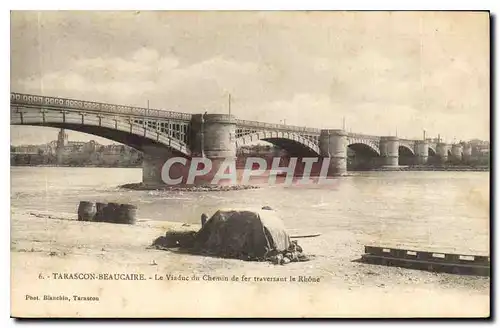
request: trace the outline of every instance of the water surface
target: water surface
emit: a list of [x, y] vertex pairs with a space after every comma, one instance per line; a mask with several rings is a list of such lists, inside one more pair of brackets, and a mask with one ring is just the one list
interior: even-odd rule
[[11, 207], [18, 210], [49, 211], [75, 217], [79, 201], [84, 200], [107, 202], [129, 203], [137, 205], [139, 219], [191, 222], [199, 222], [200, 215], [204, 212], [210, 215], [220, 208], [259, 208], [266, 204], [277, 210], [288, 228], [308, 232], [332, 233], [336, 235], [353, 234], [368, 242], [378, 242], [447, 248], [488, 253], [489, 239], [489, 172], [364, 172], [337, 179], [330, 185], [308, 185], [304, 186], [264, 185], [259, 189], [225, 192], [135, 191], [116, 188], [119, 184], [141, 182], [143, 170], [134, 168], [95, 168], [11, 167]]

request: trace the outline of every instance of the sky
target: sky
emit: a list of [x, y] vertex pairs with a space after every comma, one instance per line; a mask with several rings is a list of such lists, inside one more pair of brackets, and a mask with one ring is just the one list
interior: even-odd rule
[[[231, 112], [239, 118], [275, 123], [285, 120], [287, 124], [321, 128], [342, 128], [344, 116], [347, 131], [377, 135], [397, 135], [404, 138], [421, 138], [425, 129], [428, 137], [440, 136], [449, 142], [477, 138], [489, 141], [489, 69], [489, 18], [487, 13], [461, 12], [173, 12], [162, 11], [56, 12], [12, 11], [11, 16], [11, 91], [146, 107], [148, 100], [150, 107], [192, 113], [228, 113], [228, 93], [232, 99]], [[11, 126], [11, 144], [37, 144], [54, 140], [58, 131], [52, 128]], [[112, 142], [90, 135], [68, 131], [70, 140], [83, 141], [93, 139], [101, 143]]]

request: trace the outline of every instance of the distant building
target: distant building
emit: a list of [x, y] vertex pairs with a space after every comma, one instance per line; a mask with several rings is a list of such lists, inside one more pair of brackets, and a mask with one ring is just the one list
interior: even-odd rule
[[86, 163], [91, 164], [91, 156], [96, 150], [96, 142], [92, 140], [88, 142], [77, 142], [68, 140], [68, 135], [64, 129], [60, 129], [56, 143], [56, 147], [55, 152], [56, 152], [57, 164], [67, 164]]
[[28, 165], [51, 164], [77, 166], [138, 166], [142, 161], [142, 152], [127, 146], [119, 144], [105, 145], [100, 145], [96, 141], [92, 140], [88, 142], [77, 142], [68, 140], [68, 135], [64, 129], [60, 129], [56, 140], [43, 145], [33, 145], [11, 146], [11, 164]]
[[23, 146], [18, 146], [12, 147], [11, 152], [13, 154], [17, 154], [22, 155], [20, 154], [26, 155], [33, 154], [39, 154], [39, 151], [40, 147], [36, 145], [21, 145]]

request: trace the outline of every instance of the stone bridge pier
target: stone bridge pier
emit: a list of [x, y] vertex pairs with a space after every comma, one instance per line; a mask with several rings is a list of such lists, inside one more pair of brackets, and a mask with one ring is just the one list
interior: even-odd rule
[[193, 139], [192, 145], [193, 157], [200, 157], [209, 159], [212, 164], [212, 168], [200, 181], [209, 183], [218, 171], [221, 165], [225, 163], [230, 165], [231, 169], [235, 169], [237, 153], [236, 144], [236, 119], [233, 115], [221, 114], [204, 114], [202, 115], [193, 115], [192, 123]]
[[429, 155], [429, 143], [425, 140], [417, 140], [415, 143], [415, 148], [416, 164], [423, 165], [423, 164], [427, 164]]
[[463, 149], [463, 160], [466, 162], [470, 162], [472, 155], [472, 145], [470, 144], [466, 144]]
[[[143, 168], [143, 183], [150, 186], [165, 185], [165, 177], [161, 175], [169, 174], [170, 179], [175, 180], [181, 178], [183, 183], [188, 183], [187, 178], [193, 157], [196, 161], [201, 162], [204, 158], [209, 159], [212, 165], [210, 171], [196, 178], [194, 182], [196, 184], [210, 183], [222, 164], [236, 165], [236, 145], [235, 141], [236, 123], [235, 117], [223, 114], [197, 114], [193, 116], [190, 124], [191, 130], [190, 157], [184, 154], [173, 152], [161, 146], [153, 146], [142, 149], [144, 153]], [[173, 163], [169, 170], [164, 169], [165, 162], [174, 157], [186, 158], [186, 164], [178, 163]], [[196, 166], [201, 171], [204, 167], [204, 163], [200, 163]]]
[[162, 169], [165, 162], [170, 158], [175, 157], [174, 153], [164, 147], [153, 146], [143, 147], [142, 179], [143, 184], [150, 186], [158, 186], [166, 184], [162, 180]]
[[381, 166], [390, 168], [393, 167], [398, 167], [399, 163], [399, 139], [394, 136], [384, 136], [386, 137], [381, 137], [380, 142], [380, 154], [382, 158]]
[[453, 144], [451, 150], [452, 157], [452, 161], [456, 162], [460, 162], [462, 161], [463, 153], [463, 146], [459, 144]]
[[437, 155], [439, 158], [441, 163], [444, 163], [448, 161], [448, 157], [449, 145], [445, 143], [438, 143], [436, 147], [436, 151]]
[[330, 176], [336, 176], [345, 175], [347, 171], [347, 134], [344, 130], [338, 129], [324, 129], [320, 131], [319, 143], [320, 153], [321, 157], [330, 159], [328, 174]]

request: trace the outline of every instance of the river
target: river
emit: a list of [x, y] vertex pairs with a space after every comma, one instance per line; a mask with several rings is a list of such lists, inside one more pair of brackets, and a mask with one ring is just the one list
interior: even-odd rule
[[355, 234], [367, 243], [382, 243], [425, 248], [451, 250], [489, 254], [489, 172], [359, 172], [347, 177], [338, 178], [332, 185], [278, 185], [272, 186], [264, 185], [259, 189], [218, 192], [142, 191], [118, 189], [118, 185], [142, 181], [142, 170], [134, 168], [11, 167], [11, 208], [21, 210], [44, 211], [74, 217], [80, 200], [108, 202], [130, 203], [138, 206], [138, 219], [143, 220], [159, 220], [187, 222], [199, 222], [200, 214], [204, 212], [210, 215], [220, 208], [253, 207], [270, 206], [278, 211], [288, 228], [302, 231], [340, 234], [345, 233]]

